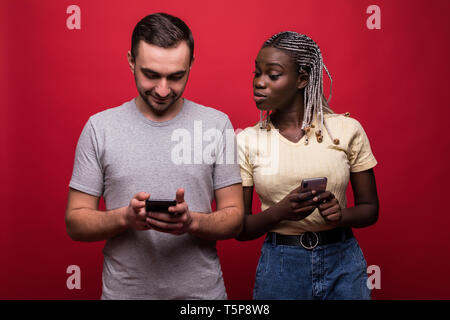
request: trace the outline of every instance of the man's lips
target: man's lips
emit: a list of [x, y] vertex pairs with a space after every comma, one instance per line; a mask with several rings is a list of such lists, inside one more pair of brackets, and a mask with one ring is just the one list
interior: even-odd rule
[[160, 103], [164, 103], [168, 101], [169, 101], [169, 99], [170, 97], [163, 98], [159, 98], [151, 95], [150, 96], [155, 102]]

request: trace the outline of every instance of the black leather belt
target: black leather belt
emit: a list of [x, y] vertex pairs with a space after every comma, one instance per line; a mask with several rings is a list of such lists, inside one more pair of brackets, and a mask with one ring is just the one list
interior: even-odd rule
[[349, 239], [354, 236], [351, 228], [338, 228], [324, 231], [316, 232], [307, 232], [300, 235], [284, 235], [272, 232], [268, 233], [267, 237], [269, 242], [277, 243], [275, 244], [279, 245], [300, 246], [308, 250], [311, 250], [320, 245], [324, 245], [344, 241]]

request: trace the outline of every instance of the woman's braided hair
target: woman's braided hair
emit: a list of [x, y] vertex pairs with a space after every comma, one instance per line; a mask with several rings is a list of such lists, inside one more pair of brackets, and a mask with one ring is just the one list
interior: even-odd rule
[[[297, 69], [297, 73], [306, 72], [309, 74], [309, 81], [307, 85], [304, 89], [304, 115], [301, 129], [305, 131], [305, 144], [308, 144], [308, 134], [313, 124], [314, 115], [318, 121], [319, 127], [316, 131], [317, 141], [322, 142], [323, 137], [322, 133], [324, 125], [333, 143], [339, 144], [339, 140], [333, 138], [329, 129], [324, 119], [324, 113], [334, 114], [333, 110], [330, 108], [328, 103], [331, 99], [332, 79], [330, 74], [324, 63], [320, 49], [316, 43], [309, 37], [305, 35], [290, 31], [285, 31], [274, 35], [265, 42], [263, 47], [273, 47], [285, 51], [292, 57]], [[330, 93], [327, 100], [323, 93], [323, 71], [324, 69], [330, 79]], [[262, 121], [262, 126], [265, 127], [265, 121]], [[261, 111], [261, 120], [263, 119], [263, 115]], [[266, 119], [269, 115], [270, 114], [266, 114]]]

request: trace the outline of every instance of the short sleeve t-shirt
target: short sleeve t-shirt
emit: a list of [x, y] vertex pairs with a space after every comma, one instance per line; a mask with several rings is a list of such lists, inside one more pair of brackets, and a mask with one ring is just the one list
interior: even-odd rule
[[[116, 108], [111, 108], [90, 117], [82, 132], [77, 145], [73, 172], [69, 187], [97, 197], [103, 196], [107, 210], [127, 206], [134, 195], [142, 191], [150, 193], [150, 199], [174, 199], [177, 188], [184, 188], [186, 201], [191, 211], [210, 213], [215, 190], [241, 182], [237, 160], [234, 131], [229, 119], [223, 112], [194, 103], [186, 99], [180, 112], [171, 120], [164, 122], [153, 122], [139, 112], [134, 99]], [[227, 298], [215, 241], [207, 241], [188, 234], [177, 236], [152, 230], [140, 231], [130, 229], [107, 241], [103, 250], [104, 257], [102, 299], [223, 299]]]
[[[356, 119], [336, 114], [327, 114], [324, 119], [334, 138], [340, 139], [339, 145], [335, 145], [324, 127], [323, 140], [320, 144], [315, 138], [314, 129], [309, 134], [309, 144], [305, 146], [305, 136], [295, 143], [283, 137], [273, 125], [269, 122], [271, 130], [260, 129], [259, 124], [247, 128], [237, 135], [239, 161], [244, 187], [253, 185], [261, 201], [261, 210], [263, 211], [277, 203], [295, 188], [299, 187], [302, 180], [308, 178], [327, 177], [327, 191], [331, 191], [336, 197], [343, 208], [347, 206], [346, 192], [351, 172], [360, 172], [374, 167], [377, 162], [372, 152], [368, 138], [361, 124]], [[283, 221], [270, 231], [290, 235], [297, 235], [309, 231], [315, 232], [334, 228], [326, 223], [317, 209], [310, 215], [301, 221]]]

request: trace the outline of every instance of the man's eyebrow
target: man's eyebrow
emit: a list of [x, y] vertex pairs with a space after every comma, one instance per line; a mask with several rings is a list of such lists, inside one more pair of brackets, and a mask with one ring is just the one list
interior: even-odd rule
[[[151, 73], [155, 74], [160, 75], [160, 73], [151, 69], [143, 67], [141, 67], [141, 71], [147, 73]], [[182, 75], [186, 73], [186, 70], [181, 70], [177, 71], [168, 75], [169, 76], [173, 76]]]

